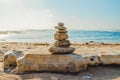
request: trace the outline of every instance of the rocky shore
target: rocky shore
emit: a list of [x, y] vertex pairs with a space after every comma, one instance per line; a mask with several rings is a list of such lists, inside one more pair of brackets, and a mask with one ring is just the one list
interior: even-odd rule
[[[91, 67], [87, 70], [72, 74], [70, 73], [62, 74], [64, 73], [50, 73], [42, 72], [36, 73], [36, 72], [18, 75], [12, 74], [8, 74], [4, 72], [3, 71], [2, 65], [3, 57], [4, 53], [5, 53], [11, 50], [16, 50], [25, 52], [30, 50], [33, 49], [40, 48], [44, 50], [48, 50], [51, 45], [52, 47], [52, 44], [48, 43], [22, 43], [18, 42], [20, 43], [14, 42], [1, 42], [0, 45], [0, 50], [1, 48], [0, 53], [0, 75], [1, 79], [0, 80], [7, 80], [5, 79], [14, 80], [18, 80], [22, 79], [23, 80], [28, 80], [26, 79], [31, 80], [85, 80], [82, 78], [86, 77], [90, 77], [93, 80], [99, 79], [100, 80], [119, 80], [120, 78], [120, 70], [119, 66], [103, 66]], [[97, 55], [102, 54], [100, 55], [105, 54], [103, 55], [112, 54], [110, 53], [115, 54], [120, 54], [120, 44], [118, 43], [100, 43], [91, 42], [87, 43], [72, 43], [72, 47], [76, 48], [74, 52], [74, 53], [83, 54], [99, 54]]]

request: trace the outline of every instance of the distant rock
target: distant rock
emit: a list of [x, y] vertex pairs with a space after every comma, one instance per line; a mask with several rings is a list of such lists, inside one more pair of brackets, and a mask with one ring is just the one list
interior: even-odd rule
[[89, 43], [96, 43], [93, 41], [89, 41]]

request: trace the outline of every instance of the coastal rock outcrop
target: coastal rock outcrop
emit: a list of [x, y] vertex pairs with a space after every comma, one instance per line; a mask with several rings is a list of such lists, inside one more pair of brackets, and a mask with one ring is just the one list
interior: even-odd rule
[[43, 71], [60, 72], [77, 72], [82, 70], [86, 70], [89, 65], [93, 66], [96, 65], [106, 65], [115, 64], [120, 65], [120, 54], [118, 53], [99, 55], [101, 54], [81, 54], [77, 53], [69, 54], [53, 54], [48, 51], [44, 51], [43, 49], [43, 51], [40, 48], [34, 49], [24, 53], [24, 55], [20, 55], [22, 54], [15, 51], [9, 52], [7, 53], [9, 54], [5, 54], [6, 56], [4, 62], [4, 68], [9, 68], [9, 64], [16, 65], [16, 68], [11, 71], [11, 73], [17, 73], [15, 74], [22, 73], [35, 71], [39, 72], [37, 71]]
[[65, 27], [64, 28], [64, 23], [59, 23], [57, 24], [59, 25], [54, 28], [58, 30], [57, 31], [54, 35], [54, 39], [58, 41], [55, 41], [54, 46], [53, 46], [48, 50], [52, 53], [55, 53], [60, 54], [58, 53], [62, 54], [67, 53], [71, 53], [76, 49], [72, 47], [69, 46], [71, 45], [69, 40], [67, 40], [69, 37], [67, 33], [69, 31], [65, 31], [68, 29]]
[[87, 66], [86, 63], [82, 57], [82, 56], [75, 54], [58, 54], [60, 55], [48, 53], [46, 54], [41, 54], [40, 51], [42, 50], [38, 49], [34, 49], [36, 50], [32, 50], [28, 52], [23, 56], [25, 57], [18, 58], [16, 62], [17, 62], [17, 66], [16, 69], [15, 69], [10, 73], [21, 73], [25, 72], [38, 71], [46, 71], [61, 72], [77, 72], [83, 70], [85, 70]]

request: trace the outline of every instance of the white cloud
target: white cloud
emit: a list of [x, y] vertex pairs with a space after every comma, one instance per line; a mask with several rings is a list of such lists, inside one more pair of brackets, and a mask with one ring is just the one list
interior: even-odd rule
[[43, 0], [12, 0], [6, 1], [8, 0], [3, 1], [5, 0], [0, 0], [0, 29], [31, 29], [29, 28], [38, 29], [48, 29], [52, 27], [53, 18], [54, 16], [51, 10], [50, 9], [42, 8], [44, 7], [39, 5], [42, 4], [44, 4]]
[[0, 2], [8, 2], [8, 0], [0, 0]]

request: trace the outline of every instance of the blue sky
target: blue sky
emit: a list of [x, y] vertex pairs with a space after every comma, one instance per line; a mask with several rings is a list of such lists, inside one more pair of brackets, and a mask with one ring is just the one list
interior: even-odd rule
[[49, 0], [49, 1], [47, 0], [46, 5], [48, 7], [51, 9], [53, 9], [59, 13], [60, 13], [60, 15], [72, 16], [83, 17], [92, 18], [107, 19], [108, 17], [108, 21], [110, 19], [118, 19], [118, 16], [120, 19], [120, 0]]
[[102, 29], [100, 30], [109, 29], [120, 29], [120, 0], [0, 0], [0, 22], [0, 28], [3, 29], [43, 29], [54, 29], [54, 26], [57, 25], [58, 22], [64, 22], [66, 27], [67, 26], [70, 29], [76, 29], [93, 30], [97, 30]]

